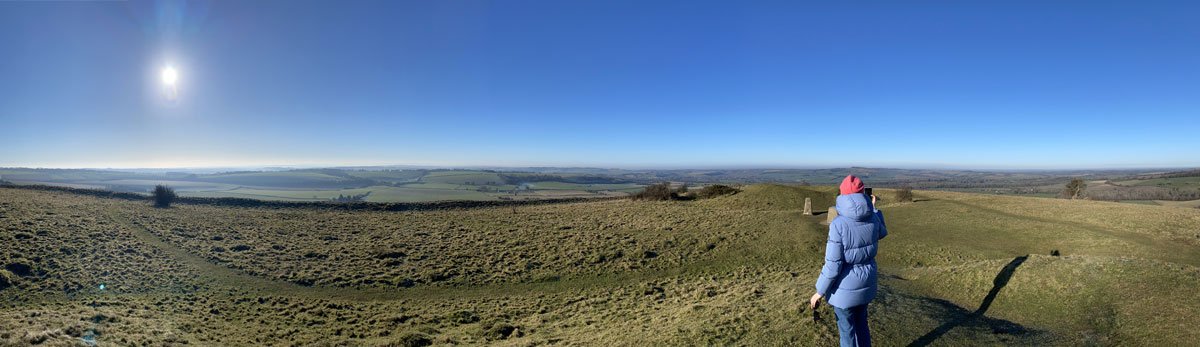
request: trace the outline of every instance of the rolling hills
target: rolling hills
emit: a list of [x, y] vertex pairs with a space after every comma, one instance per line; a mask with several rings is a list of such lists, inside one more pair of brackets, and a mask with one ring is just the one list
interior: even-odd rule
[[[827, 231], [822, 216], [803, 216], [798, 212], [807, 196], [817, 209], [833, 204], [833, 188], [766, 184], [745, 187], [741, 193], [707, 200], [658, 202], [617, 200], [548, 205], [395, 212], [187, 205], [158, 210], [143, 202], [100, 198], [50, 191], [0, 187], [0, 240], [11, 246], [0, 249], [0, 299], [0, 344], [299, 345], [549, 344], [558, 345], [836, 345], [836, 330], [830, 309], [822, 307], [819, 321], [803, 308], [820, 265]], [[871, 308], [872, 330], [877, 345], [1189, 345], [1200, 340], [1194, 328], [1200, 307], [1200, 210], [1112, 203], [918, 190], [916, 203], [896, 203], [881, 189], [890, 234], [880, 250], [881, 291]]]

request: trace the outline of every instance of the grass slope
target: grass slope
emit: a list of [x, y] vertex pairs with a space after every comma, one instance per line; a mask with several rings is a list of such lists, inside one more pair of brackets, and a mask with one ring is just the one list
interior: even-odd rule
[[[0, 241], [19, 246], [0, 249], [4, 264], [30, 264], [33, 271], [1, 275], [9, 285], [0, 290], [0, 344], [120, 344], [278, 345], [563, 344], [602, 345], [836, 345], [836, 328], [827, 306], [818, 322], [802, 309], [820, 265], [827, 231], [822, 216], [800, 216], [805, 196], [818, 211], [833, 203], [833, 188], [755, 184], [737, 194], [708, 200], [661, 202], [606, 201], [573, 204], [396, 213], [187, 206], [156, 210], [143, 203], [85, 197], [56, 192], [0, 189]], [[872, 332], [878, 345], [1191, 345], [1200, 340], [1193, 328], [1200, 310], [1199, 282], [1200, 211], [1156, 206], [920, 191], [916, 203], [895, 203], [881, 189], [890, 232], [879, 253], [881, 291], [871, 308]], [[109, 282], [113, 289], [98, 291], [96, 282]]]

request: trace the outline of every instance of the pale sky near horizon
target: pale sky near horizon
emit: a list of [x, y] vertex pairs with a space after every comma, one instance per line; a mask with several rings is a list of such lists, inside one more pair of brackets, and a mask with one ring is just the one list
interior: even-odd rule
[[[1200, 167], [1200, 20], [1200, 2], [1126, 2], [924, 1], [897, 3], [824, 4], [815, 2], [601, 1], [517, 1], [452, 1], [0, 2], [0, 166], [126, 168], [295, 165], [393, 165], [575, 166], [645, 168], [871, 166], [875, 167], [1013, 169]], [[171, 97], [161, 75], [168, 65], [178, 74]]]

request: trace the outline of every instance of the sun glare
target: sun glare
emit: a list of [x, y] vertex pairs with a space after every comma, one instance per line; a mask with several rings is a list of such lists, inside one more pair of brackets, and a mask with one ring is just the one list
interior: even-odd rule
[[178, 80], [178, 72], [172, 67], [168, 66], [162, 69], [161, 75], [161, 79], [164, 85], [171, 87], [175, 86]]

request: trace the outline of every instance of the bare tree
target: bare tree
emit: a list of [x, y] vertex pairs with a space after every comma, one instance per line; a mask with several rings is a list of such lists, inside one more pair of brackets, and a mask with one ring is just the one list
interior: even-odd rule
[[1074, 178], [1068, 183], [1067, 183], [1062, 192], [1062, 198], [1076, 199], [1083, 198], [1087, 185], [1083, 179], [1079, 178]]

